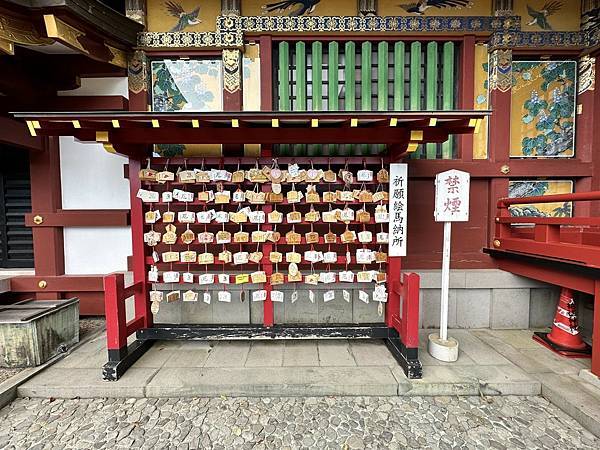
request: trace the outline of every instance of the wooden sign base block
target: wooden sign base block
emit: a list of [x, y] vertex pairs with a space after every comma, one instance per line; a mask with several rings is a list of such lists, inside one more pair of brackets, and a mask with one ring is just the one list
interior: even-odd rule
[[428, 351], [431, 356], [438, 360], [446, 362], [455, 362], [458, 358], [458, 350], [459, 346], [457, 341], [449, 336], [447, 340], [441, 339], [438, 334], [433, 333], [428, 336]]

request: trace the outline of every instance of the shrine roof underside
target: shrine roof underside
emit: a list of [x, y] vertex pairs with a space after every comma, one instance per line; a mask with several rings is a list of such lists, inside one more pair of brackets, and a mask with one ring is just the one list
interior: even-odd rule
[[32, 135], [61, 136], [72, 136], [81, 141], [100, 142], [113, 147], [119, 154], [139, 154], [140, 147], [156, 144], [222, 144], [226, 145], [247, 144], [384, 144], [397, 155], [414, 151], [419, 144], [445, 142], [450, 135], [478, 133], [482, 120], [491, 113], [484, 110], [462, 110], [457, 111], [396, 111], [374, 112], [351, 111], [337, 112], [285, 112], [275, 111], [253, 112], [180, 112], [176, 113], [107, 111], [103, 112], [24, 112], [14, 113], [15, 118], [25, 119]]

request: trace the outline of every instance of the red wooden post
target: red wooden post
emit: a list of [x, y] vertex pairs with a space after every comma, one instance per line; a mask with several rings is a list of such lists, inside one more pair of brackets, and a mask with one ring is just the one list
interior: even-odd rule
[[[490, 83], [490, 108], [494, 110], [489, 119], [488, 162], [504, 164], [504, 169], [510, 171], [510, 139], [511, 89], [509, 81], [512, 77], [512, 54], [510, 50], [495, 50], [495, 57], [491, 58], [490, 65], [491, 72]], [[499, 198], [508, 196], [508, 178], [501, 178], [509, 173], [499, 172], [496, 178], [491, 178], [489, 187], [488, 206], [488, 217], [489, 223], [488, 232], [489, 240], [494, 239], [494, 218], [496, 214], [496, 203]]]
[[[62, 207], [62, 201], [60, 177], [60, 160], [59, 137], [46, 137], [44, 141], [44, 147], [43, 151], [30, 152], [30, 169], [32, 213], [44, 217], [44, 212], [53, 213]], [[62, 227], [32, 227], [35, 273], [39, 276], [53, 276], [64, 275], [64, 247]], [[36, 294], [36, 298], [49, 299], [61, 299], [61, 292], [42, 292]]]
[[271, 36], [260, 36], [259, 42], [260, 62], [261, 95], [261, 111], [269, 111], [273, 110], [273, 95], [272, 88], [273, 86], [272, 81], [273, 76], [272, 55], [272, 43]]
[[535, 224], [534, 229], [534, 239], [539, 242], [547, 242], [545, 243], [554, 242], [560, 242], [560, 225]]
[[419, 318], [419, 285], [420, 279], [418, 274], [414, 273], [404, 273], [402, 277], [403, 291], [402, 300], [401, 323], [401, 331], [400, 335], [403, 343], [407, 348], [417, 348], [419, 344], [418, 326]]
[[[267, 295], [263, 305], [263, 325], [266, 327], [272, 327], [274, 324], [274, 306], [271, 298], [272, 286], [270, 281], [273, 270], [273, 264], [269, 261], [261, 265], [266, 274], [267, 281], [264, 285]], [[263, 260], [270, 254], [273, 248], [273, 244], [268, 240], [263, 246], [264, 255]], [[273, 210], [273, 206], [271, 204], [267, 204], [263, 207], [266, 217]], [[263, 228], [265, 232], [272, 230], [273, 226], [270, 224], [265, 224]], [[262, 185], [262, 192], [270, 192], [270, 187], [266, 185]]]
[[148, 294], [148, 287], [145, 260], [147, 248], [144, 243], [143, 239], [144, 229], [144, 214], [141, 201], [136, 196], [138, 191], [141, 187], [141, 182], [139, 178], [139, 172], [141, 167], [141, 163], [138, 159], [129, 158], [129, 174], [130, 192], [131, 212], [130, 216], [132, 241], [132, 266], [134, 278], [134, 283], [142, 282], [141, 290], [134, 295], [135, 317], [144, 317], [144, 327], [148, 328], [152, 326], [153, 321]]
[[[475, 36], [471, 35], [466, 35], [463, 40], [461, 56], [461, 81], [460, 86], [459, 109], [470, 110], [474, 108], [474, 87], [475, 65]], [[473, 158], [473, 147], [474, 139], [472, 134], [465, 134], [460, 136], [459, 141], [459, 154], [462, 161], [471, 161]]]
[[106, 325], [107, 343], [107, 348], [109, 352], [109, 359], [112, 353], [116, 351], [118, 355], [125, 350], [127, 345], [127, 331], [124, 299], [120, 298], [124, 287], [124, 274], [109, 274], [104, 277], [104, 289]]
[[[594, 149], [597, 149], [600, 142], [600, 132], [597, 125], [600, 114], [600, 90], [591, 88], [577, 95], [578, 111], [576, 134], [576, 152], [575, 157], [582, 162], [592, 163], [594, 158]], [[598, 189], [600, 185], [600, 177], [597, 167], [591, 177], [586, 177], [575, 179], [575, 192], [583, 192]], [[587, 202], [579, 202], [573, 212], [577, 216], [600, 215], [600, 204], [594, 204]], [[596, 71], [600, 69], [600, 60], [596, 59], [595, 66]]]
[[600, 280], [595, 280], [594, 293], [594, 312], [592, 336], [592, 359], [591, 372], [600, 378]]

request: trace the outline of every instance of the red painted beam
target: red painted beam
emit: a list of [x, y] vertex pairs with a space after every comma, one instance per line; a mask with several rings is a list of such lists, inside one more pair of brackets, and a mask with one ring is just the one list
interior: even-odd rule
[[36, 137], [31, 136], [24, 122], [5, 117], [0, 116], [0, 143], [2, 143], [28, 150], [32, 150], [39, 151], [43, 150], [43, 145], [42, 138], [38, 136]]
[[569, 288], [575, 290], [593, 295], [595, 287], [593, 278], [579, 275], [573, 272], [563, 270], [562, 268], [558, 268], [546, 265], [542, 266], [534, 262], [536, 261], [527, 262], [503, 257], [497, 259], [498, 267], [503, 270], [519, 275], [543, 282]]
[[48, 100], [48, 102], [38, 107], [38, 110], [69, 111], [100, 111], [119, 110], [125, 111], [129, 109], [129, 102], [127, 98], [119, 95], [111, 95], [107, 96], [58, 96]]
[[[129, 210], [59, 210], [55, 212], [33, 212], [25, 215], [25, 225], [31, 227], [84, 227], [125, 226], [129, 226]], [[42, 223], [35, 223], [35, 217], [43, 219]]]
[[64, 275], [60, 276], [19, 276], [10, 279], [10, 291], [15, 292], [30, 292], [43, 293], [47, 292], [51, 293], [70, 292], [80, 291], [83, 292], [100, 292], [104, 291], [103, 280], [103, 275]]
[[500, 198], [497, 204], [498, 208], [504, 208], [514, 204], [537, 203], [550, 203], [559, 202], [582, 201], [596, 201], [600, 200], [600, 191], [593, 191], [591, 192], [586, 192], [562, 194], [558, 194], [543, 196], [537, 196], [513, 198]]
[[[367, 128], [328, 128], [324, 127], [312, 128], [245, 128], [241, 129], [225, 128], [201, 128], [197, 129], [183, 128], [175, 130], [166, 127], [155, 129], [130, 129], [116, 130], [109, 133], [109, 141], [115, 145], [145, 143], [153, 143], [158, 144], [173, 143], [173, 139], [189, 144], [292, 144], [301, 142], [307, 144], [314, 143], [318, 144], [341, 143], [377, 143], [381, 144], [402, 143], [407, 143], [409, 139], [409, 131], [401, 128], [383, 128], [375, 130]], [[424, 130], [422, 142], [443, 142], [447, 140], [449, 131], [439, 127], [431, 130]], [[76, 136], [77, 133], [70, 132]]]
[[[548, 177], [551, 173], [551, 177], [562, 178], [567, 177], [572, 178], [593, 176], [594, 170], [594, 165], [577, 160], [570, 160], [566, 163], [559, 159], [548, 160], [534, 159], [520, 159], [507, 162], [443, 160], [411, 160], [409, 174], [411, 178], [434, 178], [437, 173], [453, 168], [469, 172], [472, 178], [488, 178], [505, 179], [517, 177]], [[506, 173], [501, 172], [503, 165], [508, 165], [510, 171]], [[492, 208], [498, 197], [491, 202]]]

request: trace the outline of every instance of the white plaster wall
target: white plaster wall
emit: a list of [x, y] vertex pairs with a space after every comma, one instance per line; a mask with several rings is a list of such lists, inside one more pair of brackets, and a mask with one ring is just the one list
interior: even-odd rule
[[[130, 209], [129, 182], [123, 176], [123, 165], [127, 162], [126, 158], [106, 152], [101, 144], [76, 142], [73, 137], [60, 137], [62, 209]], [[127, 256], [131, 255], [130, 227], [70, 227], [64, 229], [65, 274], [100, 274], [127, 270]], [[61, 91], [57, 95], [70, 96], [114, 95], [128, 96], [127, 78], [82, 78], [80, 88], [70, 91]]]
[[123, 177], [124, 171], [123, 167], [127, 162], [127, 158], [106, 152], [101, 144], [77, 142], [73, 137], [60, 137], [60, 142], [62, 209], [126, 209], [130, 208], [129, 191], [129, 182]]
[[127, 257], [132, 254], [130, 231], [129, 227], [66, 227], [64, 231], [65, 261], [65, 274], [102, 274], [127, 270]]
[[65, 91], [58, 91], [57, 96], [87, 96], [102, 95], [107, 96], [116, 95], [120, 95], [128, 98], [128, 82], [126, 77], [105, 77], [101, 78], [81, 78], [81, 86], [77, 89]]

